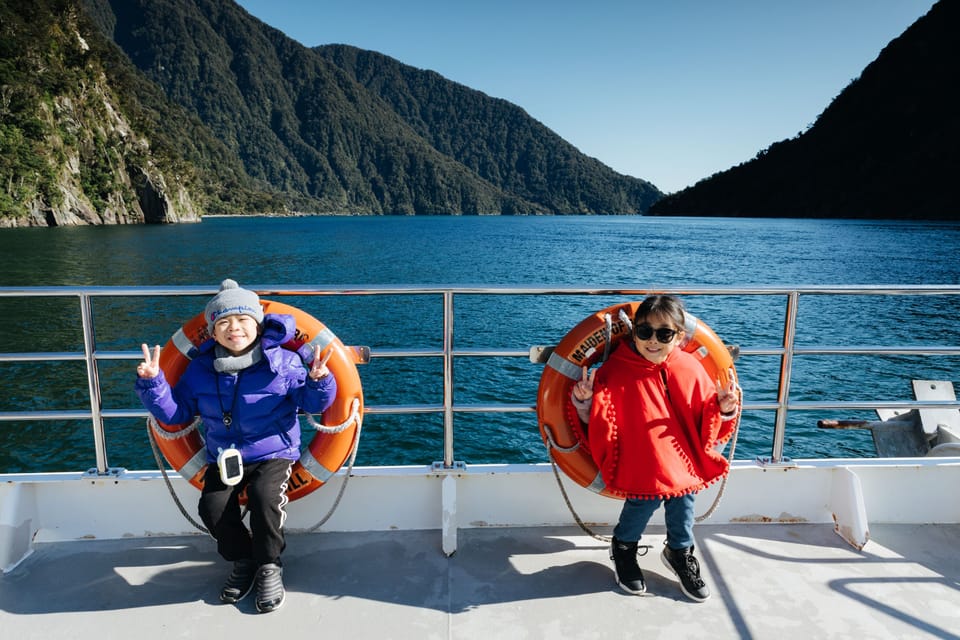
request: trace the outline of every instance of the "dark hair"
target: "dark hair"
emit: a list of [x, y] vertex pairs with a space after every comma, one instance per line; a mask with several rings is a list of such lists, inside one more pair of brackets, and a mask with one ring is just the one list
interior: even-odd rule
[[671, 321], [678, 330], [683, 330], [685, 326], [684, 304], [677, 298], [670, 295], [651, 295], [644, 299], [636, 310], [633, 322], [635, 327], [640, 322], [651, 316], [656, 315], [661, 316]]

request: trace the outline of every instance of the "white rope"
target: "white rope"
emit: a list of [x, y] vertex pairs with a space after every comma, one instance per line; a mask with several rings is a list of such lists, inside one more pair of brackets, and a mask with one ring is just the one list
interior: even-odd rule
[[359, 413], [359, 399], [355, 398], [352, 405], [351, 416], [344, 425], [338, 425], [339, 432], [343, 430], [352, 420], [356, 420], [356, 430], [349, 459], [348, 466], [336, 498], [327, 513], [316, 524], [304, 530], [310, 534], [315, 531], [323, 525], [333, 514], [337, 508], [340, 502], [350, 478], [358, 450], [360, 435], [362, 427], [362, 420]]
[[147, 422], [157, 436], [164, 440], [174, 440], [184, 437], [197, 429], [201, 422], [201, 419], [198, 415], [191, 424], [184, 429], [176, 431], [169, 431], [160, 426], [159, 422], [151, 415], [148, 415]]
[[[728, 455], [728, 465], [732, 465], [734, 458], [737, 437], [739, 432], [740, 419], [742, 411], [742, 388], [736, 383], [736, 389], [739, 399], [736, 416], [735, 417], [736, 423], [730, 441], [730, 449]], [[695, 521], [699, 523], [711, 516], [719, 505], [724, 494], [729, 476], [729, 470], [728, 473], [723, 479], [717, 494], [711, 506], [706, 512], [695, 518]]]
[[556, 481], [566, 505], [573, 518], [582, 531], [595, 539], [605, 542], [610, 542], [612, 537], [598, 534], [591, 530], [581, 519], [573, 506], [565, 489], [558, 471], [556, 463], [548, 450], [548, 455]]
[[314, 429], [323, 433], [334, 434], [342, 432], [354, 422], [360, 423], [359, 412], [359, 398], [354, 398], [351, 407], [351, 412], [347, 419], [340, 424], [327, 426], [316, 421], [312, 414], [306, 413], [305, 416], [307, 421]]
[[[317, 523], [304, 531], [313, 532], [325, 523], [333, 514], [338, 506], [345, 491], [357, 454], [362, 422], [359, 413], [360, 400], [356, 397], [352, 402], [350, 416], [341, 424], [328, 427], [317, 422], [311, 414], [305, 414], [308, 422], [318, 431], [334, 434], [342, 432], [355, 421], [358, 426], [354, 437], [348, 468], [336, 499], [327, 514]], [[168, 440], [178, 439], [197, 429], [202, 420], [198, 416], [191, 425], [181, 431], [171, 432], [164, 430], [151, 414], [147, 419], [148, 429], [148, 435], [155, 459], [169, 492], [181, 514], [196, 528], [203, 533], [210, 533], [207, 529], [197, 522], [189, 515], [172, 486], [161, 457], [156, 443], [155, 436]], [[241, 518], [246, 514], [245, 508]]]
[[572, 453], [578, 450], [581, 444], [578, 440], [573, 446], [565, 448], [558, 445], [553, 438], [548, 426], [544, 424], [544, 432], [549, 443], [549, 447], [563, 453]]
[[[147, 420], [148, 428], [148, 436], [155, 459], [169, 492], [181, 514], [196, 528], [203, 533], [210, 533], [207, 529], [193, 519], [187, 512], [173, 488], [160, 455], [155, 438], [155, 430], [158, 428], [156, 422], [152, 420], [152, 416]], [[199, 423], [199, 418], [194, 424]]]
[[605, 332], [604, 336], [605, 340], [603, 357], [602, 362], [606, 362], [610, 354], [612, 346], [612, 319], [609, 313], [607, 313], [603, 316], [605, 328]]
[[[563, 453], [570, 453], [576, 451], [581, 446], [579, 440], [573, 447], [565, 448], [557, 446], [548, 427], [544, 424], [544, 429], [548, 442], [548, 455], [557, 483], [568, 509], [576, 522], [585, 533], [598, 540], [610, 542], [610, 537], [597, 534], [588, 528], [582, 521], [571, 502], [559, 475], [556, 463], [550, 450], [551, 448]], [[725, 491], [729, 474], [723, 478], [719, 491], [712, 504], [706, 512], [696, 517], [695, 521], [699, 523], [708, 518], [713, 514], [719, 505]], [[731, 437], [727, 463], [732, 464], [734, 456], [737, 436], [739, 431], [740, 406], [742, 406], [742, 390], [737, 384], [737, 390], [741, 397], [741, 401], [738, 407], [737, 424]]]

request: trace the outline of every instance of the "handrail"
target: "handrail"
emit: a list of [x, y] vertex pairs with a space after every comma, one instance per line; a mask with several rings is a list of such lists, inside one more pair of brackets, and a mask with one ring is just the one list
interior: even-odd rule
[[[663, 289], [609, 287], [438, 287], [428, 286], [321, 287], [310, 285], [247, 285], [262, 296], [329, 296], [442, 295], [442, 349], [371, 348], [370, 357], [375, 358], [438, 357], [443, 361], [442, 404], [365, 406], [365, 414], [388, 414], [442, 413], [444, 426], [443, 468], [454, 468], [454, 417], [456, 413], [503, 413], [536, 411], [535, 404], [455, 404], [453, 389], [453, 367], [456, 359], [478, 357], [528, 357], [530, 352], [510, 349], [455, 349], [454, 306], [456, 297], [473, 295], [620, 296], [638, 298], [654, 293], [662, 293]], [[741, 347], [740, 356], [775, 355], [781, 358], [776, 402], [746, 402], [743, 411], [776, 410], [771, 459], [772, 463], [782, 460], [788, 412], [827, 409], [927, 409], [960, 408], [960, 402], [935, 401], [845, 402], [817, 401], [789, 401], [794, 355], [960, 355], [960, 346], [903, 347], [899, 346], [855, 347], [846, 346], [798, 347], [795, 340], [800, 297], [808, 295], [888, 295], [933, 296], [960, 295], [960, 285], [838, 285], [833, 286], [773, 287], [734, 287], [684, 286], [669, 291], [680, 296], [714, 295], [733, 296], [785, 296], [787, 300], [782, 345], [775, 347]], [[0, 353], [0, 362], [85, 361], [90, 410], [47, 410], [0, 412], [0, 421], [90, 419], [92, 424], [97, 468], [93, 471], [100, 475], [110, 474], [104, 428], [104, 418], [146, 417], [144, 409], [103, 409], [98, 362], [109, 360], [134, 360], [143, 356], [139, 351], [99, 351], [96, 347], [96, 332], [91, 303], [95, 297], [197, 296], [214, 295], [218, 288], [197, 286], [144, 287], [118, 286], [84, 287], [72, 286], [18, 287], [0, 286], [0, 298], [21, 297], [78, 297], [84, 348], [83, 353], [63, 352], [32, 352]]]

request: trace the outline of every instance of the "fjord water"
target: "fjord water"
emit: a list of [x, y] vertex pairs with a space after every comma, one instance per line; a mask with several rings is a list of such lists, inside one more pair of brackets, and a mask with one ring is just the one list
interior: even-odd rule
[[[628, 216], [499, 217], [384, 217], [208, 218], [201, 224], [0, 230], [3, 286], [48, 285], [214, 286], [228, 276], [244, 285], [589, 287], [669, 290], [701, 286], [751, 286], [957, 284], [960, 280], [960, 223], [850, 220], [667, 218]], [[933, 297], [802, 297], [796, 342], [803, 346], [957, 345], [956, 299]], [[598, 296], [468, 296], [457, 297], [455, 311], [456, 348], [525, 350], [532, 345], [553, 345], [584, 316], [625, 298]], [[382, 349], [441, 348], [440, 296], [323, 296], [284, 299], [322, 320], [346, 344]], [[957, 358], [901, 356], [796, 357], [790, 400], [911, 400], [910, 378], [957, 380]], [[34, 422], [0, 422], [0, 472], [80, 471], [94, 466], [91, 426], [84, 421]], [[183, 322], [201, 311], [206, 296], [178, 298], [94, 298], [98, 346], [101, 351], [138, 351], [140, 343], [163, 344]], [[534, 413], [456, 413], [454, 458], [469, 463], [546, 461]], [[0, 299], [4, 321], [0, 352], [82, 352], [77, 299]], [[0, 411], [88, 409], [83, 363], [0, 363]], [[687, 308], [714, 329], [726, 343], [751, 348], [780, 346], [785, 309], [783, 296], [685, 296]], [[356, 464], [427, 464], [443, 458], [441, 414], [367, 415]], [[520, 358], [458, 358], [454, 373], [454, 403], [535, 403], [541, 366]], [[367, 406], [441, 403], [442, 379], [439, 358], [376, 358], [360, 369]], [[874, 418], [871, 413], [796, 411], [789, 416], [784, 454], [792, 458], [874, 456], [868, 432], [817, 430], [818, 418]], [[109, 419], [106, 425], [109, 465], [131, 469], [156, 468], [141, 419]], [[736, 364], [747, 403], [775, 402], [779, 357], [742, 357]], [[104, 409], [139, 408], [132, 390], [135, 361], [101, 361]], [[771, 454], [774, 412], [758, 410], [745, 414], [735, 453], [742, 459]]]

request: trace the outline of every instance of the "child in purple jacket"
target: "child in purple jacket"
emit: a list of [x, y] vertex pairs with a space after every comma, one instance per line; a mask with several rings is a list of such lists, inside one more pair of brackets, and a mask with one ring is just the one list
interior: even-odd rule
[[[200, 517], [217, 543], [219, 555], [235, 564], [219, 596], [224, 603], [237, 603], [257, 585], [257, 611], [270, 612], [280, 607], [285, 597], [280, 556], [285, 546], [283, 526], [285, 520], [286, 490], [293, 462], [300, 456], [300, 427], [297, 410], [319, 414], [332, 404], [338, 386], [326, 365], [331, 353], [321, 360], [319, 347], [308, 371], [297, 353], [280, 347], [294, 336], [295, 318], [285, 314], [264, 314], [258, 296], [229, 279], [222, 281], [220, 291], [207, 303], [204, 312], [211, 338], [197, 348], [188, 367], [172, 389], [159, 366], [160, 347], [142, 346], [145, 360], [137, 368], [136, 392], [147, 409], [160, 421], [178, 425], [200, 416], [204, 429], [208, 463], [198, 508]], [[245, 527], [238, 498], [245, 488], [251, 528]]]

